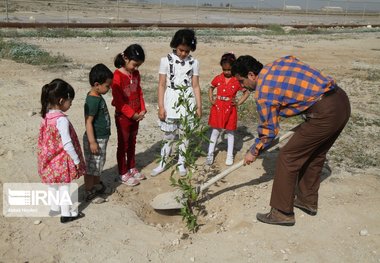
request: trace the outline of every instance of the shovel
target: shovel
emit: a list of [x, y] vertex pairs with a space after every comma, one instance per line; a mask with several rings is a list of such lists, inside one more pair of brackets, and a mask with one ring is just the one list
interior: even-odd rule
[[[155, 210], [162, 210], [181, 209], [185, 200], [183, 193], [179, 188], [177, 190], [170, 192], [163, 193], [158, 195], [152, 200], [151, 205]], [[203, 184], [196, 186], [195, 189], [198, 194], [209, 188], [209, 187], [229, 174], [244, 165], [244, 160], [241, 161], [227, 169], [222, 172]], [[265, 152], [270, 152], [276, 149], [280, 146], [279, 143], [293, 135], [294, 131], [297, 127], [296, 127], [289, 131], [285, 134], [274, 141], [270, 147]]]

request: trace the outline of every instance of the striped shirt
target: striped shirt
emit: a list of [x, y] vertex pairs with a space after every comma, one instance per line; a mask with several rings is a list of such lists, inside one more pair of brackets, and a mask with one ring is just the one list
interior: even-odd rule
[[251, 153], [258, 157], [261, 150], [265, 149], [269, 145], [279, 132], [279, 121], [280, 117], [289, 117], [297, 115], [306, 110], [319, 100], [322, 95], [328, 91], [334, 88], [335, 82], [333, 78], [324, 75], [319, 71], [300, 61], [296, 58], [292, 56], [288, 56], [279, 59], [265, 66], [260, 72], [258, 76], [255, 95], [255, 99], [259, 116], [258, 131], [258, 136], [250, 149]]

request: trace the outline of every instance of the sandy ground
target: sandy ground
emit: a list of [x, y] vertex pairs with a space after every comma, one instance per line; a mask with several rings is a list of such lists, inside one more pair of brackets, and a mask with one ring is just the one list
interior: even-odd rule
[[[0, 217], [0, 262], [283, 262], [380, 262], [380, 184], [379, 169], [373, 166], [379, 161], [379, 78], [369, 79], [368, 73], [380, 73], [379, 33], [352, 33], [319, 35], [201, 38], [195, 55], [201, 63], [201, 85], [204, 97], [210, 80], [220, 71], [218, 64], [220, 55], [232, 49], [237, 55], [250, 54], [266, 64], [280, 56], [292, 54], [335, 77], [349, 95], [352, 103], [353, 117], [329, 155], [329, 162], [323, 171], [318, 216], [312, 217], [295, 208], [296, 225], [292, 227], [269, 226], [256, 221], [256, 213], [268, 210], [276, 152], [270, 153], [250, 166], [241, 168], [210, 188], [204, 198], [205, 214], [199, 217], [200, 229], [197, 234], [189, 234], [179, 214], [159, 214], [150, 207], [149, 202], [158, 194], [172, 190], [169, 181], [170, 170], [155, 178], [150, 177], [139, 186], [132, 188], [116, 183], [116, 133], [113, 121], [106, 166], [102, 179], [116, 191], [108, 196], [109, 202], [100, 205], [82, 203], [81, 208], [86, 215], [83, 219], [64, 225], [56, 218], [12, 218]], [[83, 104], [88, 87], [88, 71], [95, 63], [103, 62], [113, 70], [113, 57], [131, 43], [141, 43], [148, 57], [141, 69], [148, 108], [148, 114], [141, 124], [137, 145], [137, 165], [148, 176], [154, 166], [162, 135], [156, 125], [156, 100], [155, 96], [159, 58], [169, 52], [169, 37], [153, 38], [70, 38], [66, 39], [28, 38], [19, 40], [38, 45], [53, 54], [60, 53], [73, 60], [66, 68], [50, 69], [0, 59], [1, 110], [0, 115], [0, 183], [15, 182], [39, 182], [36, 159], [36, 147], [40, 116], [30, 114], [38, 111], [41, 86], [57, 77], [65, 79], [75, 87], [77, 94], [68, 115], [80, 137], [84, 133]], [[240, 122], [235, 148], [237, 163], [256, 135], [253, 121]], [[213, 175], [225, 169], [226, 143], [219, 143], [215, 165], [207, 173]], [[105, 96], [112, 114], [111, 93]], [[41, 224], [33, 225], [36, 219], [41, 220]], [[283, 132], [292, 125], [283, 125]], [[77, 182], [82, 186], [83, 178]]]

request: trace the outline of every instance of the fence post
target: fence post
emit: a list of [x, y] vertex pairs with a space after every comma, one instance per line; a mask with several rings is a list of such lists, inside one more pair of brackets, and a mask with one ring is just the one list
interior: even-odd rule
[[228, 22], [230, 26], [231, 24], [231, 4], [229, 4], [229, 9], [228, 18]]
[[118, 0], [117, 1], [117, 23], [119, 23], [119, 10], [120, 6], [119, 5], [120, 1]]
[[198, 24], [198, 0], [196, 0], [196, 20]]
[[362, 18], [364, 18], [366, 10], [366, 4], [364, 4], [363, 9]]
[[66, 1], [67, 7], [67, 23], [69, 23], [69, 18], [70, 20], [69, 15], [69, 0]]
[[162, 0], [160, 0], [160, 6], [159, 19], [159, 23], [163, 22], [162, 21]]
[[6, 16], [6, 22], [8, 23], [9, 22], [8, 7], [8, 0], [3, 1], [5, 2], [5, 6]]

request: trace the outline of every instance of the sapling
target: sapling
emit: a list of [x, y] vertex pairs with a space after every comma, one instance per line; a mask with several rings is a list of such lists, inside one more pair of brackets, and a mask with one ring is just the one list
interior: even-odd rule
[[[171, 185], [180, 189], [183, 193], [183, 198], [177, 201], [183, 205], [180, 212], [183, 218], [186, 222], [187, 227], [191, 232], [196, 232], [198, 228], [197, 217], [199, 210], [197, 206], [198, 193], [192, 183], [192, 178], [197, 172], [197, 166], [196, 161], [198, 156], [205, 154], [202, 149], [203, 142], [207, 141], [206, 133], [208, 128], [202, 125], [200, 117], [196, 113], [196, 105], [190, 101], [194, 98], [194, 96], [187, 86], [179, 86], [175, 87], [180, 91], [178, 100], [174, 106], [179, 111], [181, 107], [185, 110], [186, 114], [181, 114], [179, 136], [173, 140], [174, 150], [176, 153], [174, 156], [182, 155], [184, 158], [184, 164], [187, 169], [187, 174], [184, 176], [176, 177], [175, 172], [178, 168], [179, 164], [177, 164], [176, 169], [172, 171], [170, 178]], [[173, 155], [165, 160], [161, 160], [167, 165], [173, 162]], [[186, 148], [182, 146], [186, 144]]]

